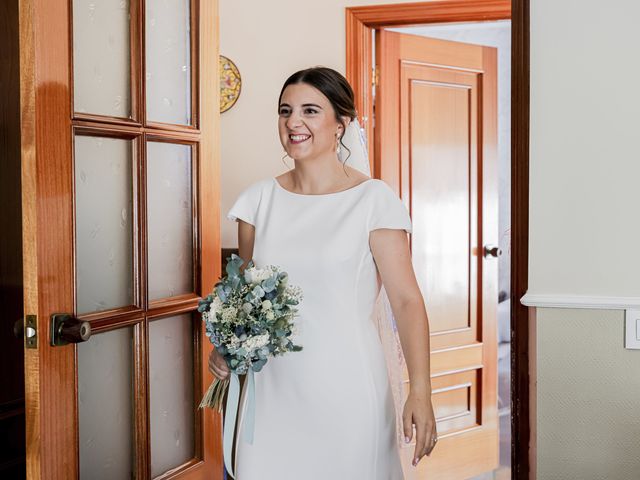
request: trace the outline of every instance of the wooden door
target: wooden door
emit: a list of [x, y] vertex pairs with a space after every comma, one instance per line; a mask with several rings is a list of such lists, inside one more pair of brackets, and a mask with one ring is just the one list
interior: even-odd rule
[[496, 49], [381, 30], [376, 43], [378, 80], [375, 108], [375, 165], [380, 177], [395, 188], [410, 210], [414, 227], [411, 242], [413, 263], [426, 306], [431, 328], [431, 372], [434, 404], [440, 440], [432, 455], [420, 464], [418, 478], [460, 480], [493, 470], [498, 464], [496, 307], [498, 302], [497, 283], [497, 262], [488, 251], [498, 240], [497, 180]]
[[27, 457], [27, 478], [44, 480], [105, 479], [222, 479], [220, 416], [195, 408], [203, 391], [212, 379], [205, 364], [210, 349], [196, 312], [198, 299], [213, 286], [219, 274], [218, 154], [217, 3], [213, 0], [185, 0], [170, 2], [155, 0], [25, 0], [20, 2], [20, 75], [24, 307], [26, 326], [25, 372]]

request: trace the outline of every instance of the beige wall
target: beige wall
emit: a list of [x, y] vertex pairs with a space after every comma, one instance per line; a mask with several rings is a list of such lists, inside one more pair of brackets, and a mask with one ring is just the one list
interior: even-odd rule
[[531, 164], [529, 294], [552, 302], [601, 304], [601, 309], [537, 308], [537, 380], [536, 391], [537, 478], [543, 480], [627, 480], [640, 478], [640, 351], [624, 350], [624, 310], [606, 310], [606, 303], [633, 304], [640, 300], [640, 243], [638, 129], [640, 62], [638, 55], [640, 4], [634, 0], [617, 0], [613, 2], [560, 2], [552, 0], [535, 0], [531, 4]]

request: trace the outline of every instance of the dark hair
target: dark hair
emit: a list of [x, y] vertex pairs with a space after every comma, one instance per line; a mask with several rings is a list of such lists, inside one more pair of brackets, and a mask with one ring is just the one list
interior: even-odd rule
[[[280, 104], [284, 91], [289, 85], [303, 83], [310, 85], [320, 91], [330, 102], [334, 110], [337, 121], [342, 124], [346, 131], [346, 126], [341, 117], [345, 116], [353, 120], [357, 117], [354, 98], [354, 93], [346, 78], [338, 72], [330, 68], [324, 67], [312, 67], [293, 73], [285, 82], [280, 93], [278, 101], [278, 109]], [[348, 151], [347, 160], [350, 155], [350, 151], [342, 141], [342, 135], [340, 141], [341, 145]]]

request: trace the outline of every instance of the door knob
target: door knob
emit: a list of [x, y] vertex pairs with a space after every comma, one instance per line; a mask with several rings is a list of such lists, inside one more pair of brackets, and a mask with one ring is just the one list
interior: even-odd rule
[[72, 343], [80, 343], [89, 340], [91, 333], [91, 326], [89, 322], [79, 320], [69, 314], [54, 314], [51, 318], [51, 345], [56, 346], [60, 346]]
[[23, 339], [24, 335], [24, 319], [20, 318], [14, 322], [13, 328], [13, 332], [16, 338], [21, 339]]
[[486, 245], [484, 248], [484, 256], [486, 257], [491, 256], [496, 258], [502, 255], [502, 251], [499, 246], [491, 245]]

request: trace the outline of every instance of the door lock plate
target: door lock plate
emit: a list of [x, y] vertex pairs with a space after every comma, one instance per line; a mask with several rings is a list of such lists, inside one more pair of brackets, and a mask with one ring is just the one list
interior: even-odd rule
[[25, 327], [24, 331], [25, 339], [25, 348], [36, 349], [37, 347], [37, 315], [26, 315], [25, 322]]

